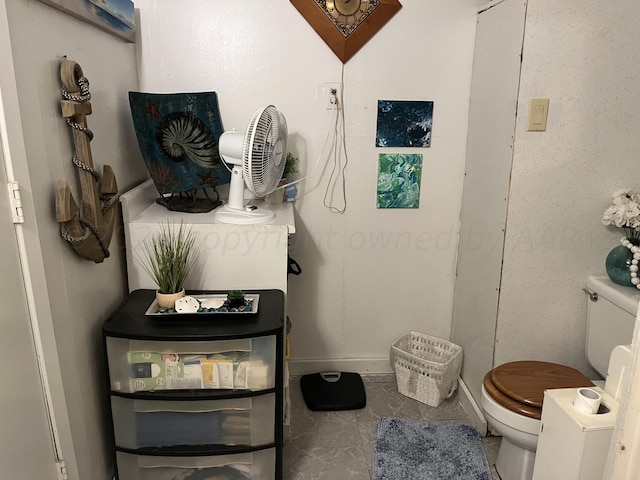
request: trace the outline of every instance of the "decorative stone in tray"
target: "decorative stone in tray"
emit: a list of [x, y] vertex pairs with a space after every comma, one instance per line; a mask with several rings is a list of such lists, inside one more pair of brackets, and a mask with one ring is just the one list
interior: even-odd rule
[[176, 301], [175, 308], [161, 309], [155, 300], [146, 311], [144, 315], [159, 316], [193, 314], [203, 315], [212, 314], [230, 314], [234, 315], [243, 314], [255, 314], [258, 310], [259, 294], [245, 294], [245, 304], [238, 307], [229, 307], [227, 300], [227, 294], [205, 294], [201, 295], [186, 296]]

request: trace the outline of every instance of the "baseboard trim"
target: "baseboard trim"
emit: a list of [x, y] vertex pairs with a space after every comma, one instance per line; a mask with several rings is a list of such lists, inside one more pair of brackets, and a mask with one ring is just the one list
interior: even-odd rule
[[462, 379], [463, 378], [458, 379], [459, 390], [458, 397], [462, 407], [469, 417], [473, 425], [482, 437], [487, 436], [487, 422], [480, 407], [472, 395], [470, 391]]
[[310, 360], [290, 359], [288, 362], [289, 375], [296, 376], [320, 372], [337, 371], [352, 372], [362, 374], [387, 374], [394, 373], [390, 363], [389, 358], [366, 358], [364, 359], [316, 359]]

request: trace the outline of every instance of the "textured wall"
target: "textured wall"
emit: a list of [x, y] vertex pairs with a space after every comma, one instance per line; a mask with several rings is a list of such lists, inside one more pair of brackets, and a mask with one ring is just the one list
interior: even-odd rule
[[[640, 79], [640, 57], [634, 46], [640, 42], [640, 32], [637, 28], [640, 17], [635, 1], [623, 0], [604, 3], [593, 0], [562, 2], [547, 0], [529, 0], [525, 37], [513, 166], [505, 244], [504, 262], [495, 349], [495, 363], [528, 358], [563, 362], [589, 373], [584, 357], [586, 300], [581, 290], [588, 274], [604, 274], [604, 260], [609, 250], [617, 244], [622, 232], [604, 227], [599, 221], [613, 190], [622, 187], [639, 188], [640, 168], [637, 156], [640, 145], [637, 127], [640, 116], [640, 97], [636, 89]], [[551, 98], [547, 132], [526, 132], [528, 100], [531, 96]]]
[[[492, 38], [476, 40], [476, 60], [484, 69], [482, 75], [474, 75], [472, 88], [484, 88], [482, 97], [471, 112], [467, 173], [461, 231], [461, 245], [454, 308], [453, 339], [465, 347], [463, 377], [475, 397], [479, 399], [483, 374], [494, 366], [511, 360], [536, 359], [565, 363], [594, 376], [585, 359], [586, 299], [581, 290], [589, 274], [604, 274], [604, 259], [611, 248], [617, 244], [622, 232], [602, 225], [599, 220], [613, 190], [621, 187], [638, 188], [637, 152], [640, 140], [636, 134], [640, 103], [635, 87], [640, 76], [637, 50], [628, 47], [637, 44], [640, 35], [637, 30], [638, 12], [631, 0], [616, 1], [605, 5], [595, 2], [528, 0], [520, 77], [509, 80], [510, 84], [495, 88], [508, 79], [505, 69], [509, 61], [491, 45]], [[546, 132], [526, 132], [529, 98], [544, 97], [551, 99]], [[499, 2], [482, 16], [512, 15], [494, 31], [502, 36], [521, 21], [519, 11], [509, 11], [518, 1]], [[501, 140], [499, 111], [506, 113], [513, 101], [509, 92], [518, 88], [517, 117], [513, 116], [514, 139]], [[504, 254], [495, 256], [494, 239], [500, 240], [501, 221], [505, 222]], [[496, 125], [497, 135], [481, 139], [487, 125]], [[500, 47], [499, 52], [508, 53], [507, 45], [521, 46], [517, 37]], [[505, 169], [511, 169], [508, 185], [504, 185]], [[491, 118], [480, 125], [476, 117]], [[493, 100], [495, 109], [483, 105]], [[513, 154], [503, 151], [505, 147], [513, 148]], [[491, 81], [492, 71], [500, 77]]]

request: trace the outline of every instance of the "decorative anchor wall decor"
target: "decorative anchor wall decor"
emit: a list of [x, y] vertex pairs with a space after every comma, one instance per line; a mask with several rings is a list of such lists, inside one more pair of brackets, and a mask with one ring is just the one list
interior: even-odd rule
[[115, 205], [118, 199], [116, 178], [110, 165], [104, 165], [100, 193], [98, 193], [98, 184], [101, 176], [94, 170], [90, 146], [93, 134], [87, 126], [86, 117], [92, 113], [88, 80], [84, 76], [81, 68], [75, 61], [63, 60], [60, 71], [63, 99], [61, 103], [62, 115], [72, 130], [74, 146], [73, 163], [77, 168], [82, 198], [79, 206], [75, 201], [67, 182], [63, 180], [56, 182], [56, 219], [60, 224], [61, 235], [81, 257], [99, 263], [109, 256], [108, 247], [112, 236], [116, 210]]

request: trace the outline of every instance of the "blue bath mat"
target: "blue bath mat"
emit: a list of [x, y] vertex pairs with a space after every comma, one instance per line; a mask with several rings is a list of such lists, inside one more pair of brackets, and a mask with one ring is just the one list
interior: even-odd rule
[[382, 417], [378, 423], [374, 445], [373, 470], [372, 480], [491, 480], [491, 474], [480, 436], [472, 426], [437, 422], [433, 423]]

